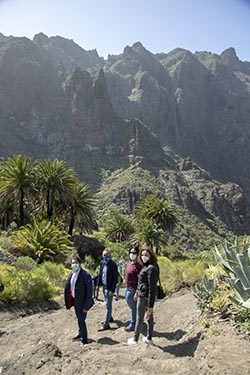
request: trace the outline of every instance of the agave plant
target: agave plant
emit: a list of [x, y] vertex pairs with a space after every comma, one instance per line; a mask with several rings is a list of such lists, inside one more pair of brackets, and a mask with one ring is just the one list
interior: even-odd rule
[[193, 289], [193, 293], [196, 298], [198, 299], [199, 305], [201, 309], [209, 309], [212, 297], [215, 291], [216, 286], [216, 282], [214, 277], [209, 279], [206, 274], [203, 278], [201, 283], [194, 285]]
[[227, 275], [227, 280], [230, 286], [233, 290], [235, 292], [236, 298], [230, 297], [229, 295], [229, 299], [236, 304], [241, 305], [247, 308], [250, 308], [250, 247], [246, 244], [240, 245], [236, 238], [235, 244], [230, 246], [226, 243], [221, 248], [221, 252], [216, 247], [214, 254], [216, 260], [222, 267], [226, 271]]

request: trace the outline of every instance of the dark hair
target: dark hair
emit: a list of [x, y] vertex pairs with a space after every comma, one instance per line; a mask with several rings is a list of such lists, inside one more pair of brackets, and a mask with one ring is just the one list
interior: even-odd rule
[[72, 259], [73, 260], [77, 261], [80, 265], [82, 262], [81, 258], [78, 256], [73, 256]]
[[139, 247], [137, 246], [133, 246], [129, 249], [129, 253], [132, 251], [130, 250], [135, 250], [135, 251], [138, 257], [139, 253]]
[[144, 263], [142, 262], [142, 258], [141, 258], [143, 250], [144, 251], [145, 251], [149, 252], [150, 256], [150, 261], [149, 259], [148, 264], [157, 264], [157, 259], [156, 255], [152, 249], [148, 248], [143, 248], [140, 250], [139, 257], [140, 262], [143, 266]]

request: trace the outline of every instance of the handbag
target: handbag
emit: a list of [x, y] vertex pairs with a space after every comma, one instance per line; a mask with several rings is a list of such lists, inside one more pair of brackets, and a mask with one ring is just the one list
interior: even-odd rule
[[157, 299], [164, 299], [166, 296], [166, 294], [161, 284], [160, 277], [159, 278], [159, 285], [157, 285]]
[[4, 285], [0, 280], [0, 291], [1, 293], [4, 289]]

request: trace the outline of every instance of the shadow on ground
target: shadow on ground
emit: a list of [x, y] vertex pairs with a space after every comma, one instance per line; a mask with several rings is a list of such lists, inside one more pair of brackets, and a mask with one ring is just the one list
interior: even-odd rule
[[163, 348], [163, 351], [172, 354], [177, 357], [187, 357], [185, 356], [193, 357], [196, 350], [200, 341], [201, 333], [198, 333], [196, 336], [182, 343], [174, 345], [169, 345]]

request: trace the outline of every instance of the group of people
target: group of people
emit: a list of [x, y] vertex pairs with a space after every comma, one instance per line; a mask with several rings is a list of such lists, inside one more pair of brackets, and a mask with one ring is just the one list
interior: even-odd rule
[[[134, 345], [138, 343], [143, 326], [144, 319], [147, 324], [147, 336], [142, 339], [149, 345], [153, 345], [152, 337], [154, 324], [153, 311], [157, 290], [157, 283], [159, 279], [159, 269], [156, 257], [153, 251], [149, 248], [140, 249], [136, 246], [129, 249], [129, 260], [125, 272], [125, 298], [130, 310], [131, 317], [129, 324], [125, 327], [125, 331], [134, 333], [133, 337], [128, 339], [127, 344]], [[75, 340], [80, 340], [81, 345], [86, 345], [88, 341], [86, 322], [87, 313], [93, 305], [92, 279], [89, 273], [82, 268], [79, 257], [73, 257], [71, 264], [72, 269], [66, 282], [64, 291], [66, 308], [69, 309], [74, 306], [79, 328], [78, 334], [71, 339]], [[117, 264], [111, 259], [111, 255], [109, 249], [104, 249], [102, 255], [102, 259], [99, 272], [96, 276], [96, 289], [95, 296], [99, 294], [99, 289], [102, 287], [106, 305], [106, 314], [99, 331], [103, 331], [111, 329], [110, 324], [113, 320], [112, 313], [112, 305], [117, 285], [119, 285], [119, 274]]]

